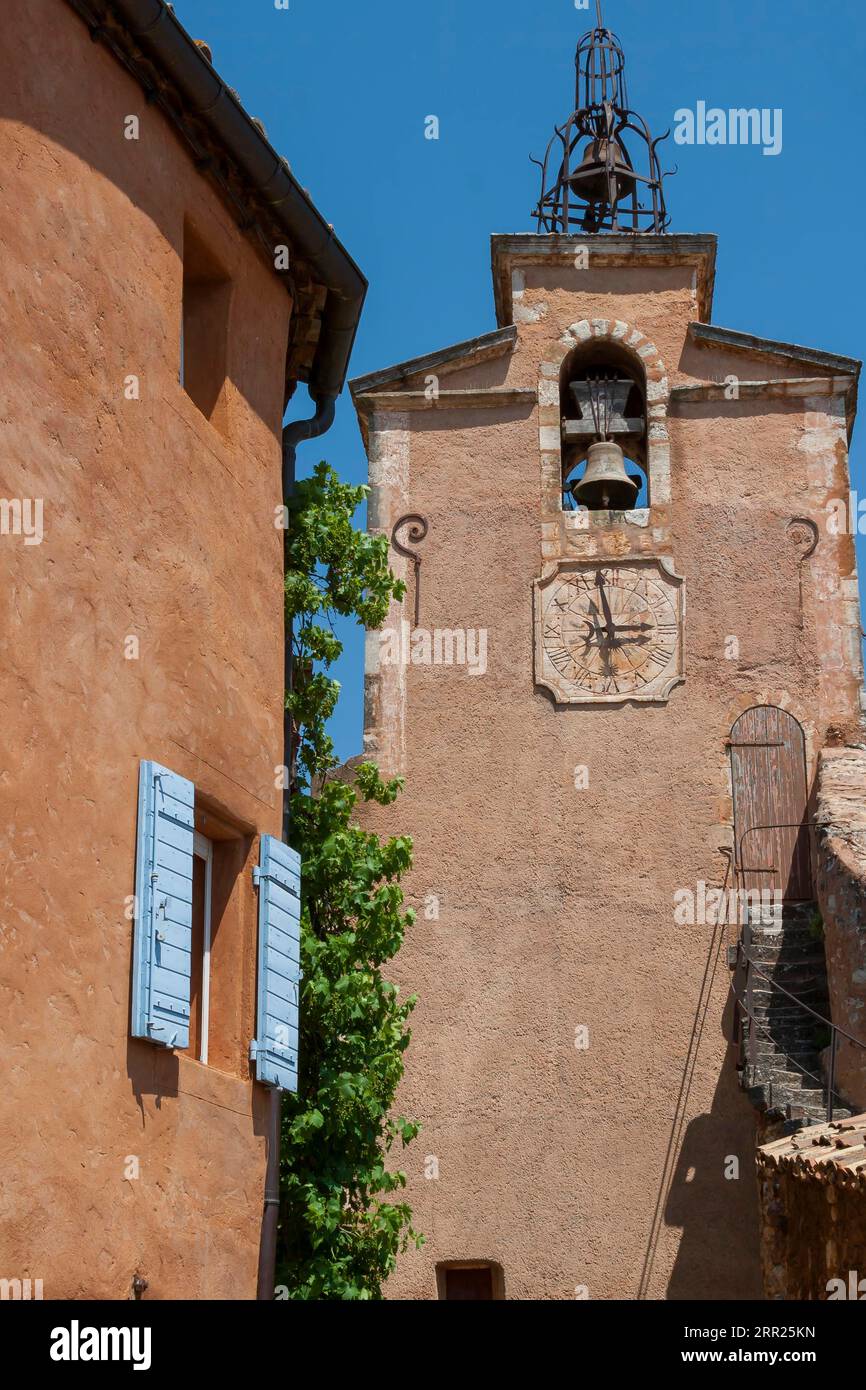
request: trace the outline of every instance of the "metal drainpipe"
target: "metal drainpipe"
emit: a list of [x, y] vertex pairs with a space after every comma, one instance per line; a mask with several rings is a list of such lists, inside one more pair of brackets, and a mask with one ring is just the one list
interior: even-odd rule
[[[281, 1133], [281, 1093], [273, 1088], [269, 1095], [268, 1148], [262, 1230], [260, 1248], [257, 1300], [270, 1301], [274, 1298], [277, 1233], [279, 1209], [279, 1164]], [[297, 446], [302, 442], [324, 435], [334, 422], [336, 397], [332, 395], [316, 397], [317, 411], [312, 418], [293, 422], [284, 428], [282, 439], [283, 451], [282, 483], [284, 500], [288, 503], [294, 484]], [[287, 710], [284, 714], [284, 766], [290, 770], [292, 759], [292, 721]], [[287, 628], [285, 639], [285, 690], [291, 689], [292, 669], [291, 629]], [[291, 790], [287, 785], [283, 798], [283, 841], [289, 843]]]

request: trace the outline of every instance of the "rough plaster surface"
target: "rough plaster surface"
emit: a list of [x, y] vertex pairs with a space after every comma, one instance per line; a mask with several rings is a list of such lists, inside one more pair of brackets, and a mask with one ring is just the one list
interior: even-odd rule
[[[854, 1037], [866, 1040], [866, 747], [827, 747], [821, 754], [817, 787], [816, 820], [818, 839], [818, 891], [823, 920], [832, 1019]], [[854, 1109], [866, 1109], [866, 1050], [840, 1037], [836, 1066], [837, 1088]]]
[[[3, 248], [4, 328], [1, 340], [3, 497], [43, 498], [45, 541], [29, 547], [15, 536], [0, 536], [0, 599], [5, 647], [0, 690], [4, 732], [0, 777], [0, 1021], [4, 1062], [0, 1102], [0, 1276], [43, 1278], [45, 1298], [127, 1298], [136, 1271], [149, 1280], [148, 1298], [254, 1297], [264, 1181], [266, 1094], [251, 1082], [246, 1052], [254, 1025], [255, 903], [248, 869], [257, 858], [256, 832], [280, 833], [274, 766], [281, 760], [282, 646], [281, 547], [272, 519], [280, 497], [280, 426], [289, 301], [202, 179], [161, 114], [65, 4], [36, 0], [8, 7], [0, 65], [0, 244]], [[138, 762], [152, 757], [193, 780], [206, 803], [244, 832], [236, 845], [238, 884], [215, 941], [214, 1007], [222, 1020], [210, 1068], [129, 1039], [131, 926], [124, 911], [133, 888]], [[183, 217], [191, 217], [233, 279], [227, 380], [218, 432], [178, 385]], [[123, 139], [125, 116], [141, 116], [140, 141]], [[124, 399], [124, 379], [134, 372], [140, 379], [140, 400]], [[126, 637], [139, 638], [139, 659], [124, 659]], [[139, 1158], [140, 1178], [126, 1180], [127, 1155]]]
[[[811, 778], [827, 726], [854, 716], [861, 678], [848, 586], [856, 576], [852, 540], [828, 536], [822, 524], [827, 496], [847, 496], [847, 460], [836, 422], [786, 399], [671, 405], [666, 422], [670, 448], [670, 501], [652, 507], [647, 526], [546, 533], [539, 436], [545, 402], [406, 413], [406, 465], [396, 487], [400, 509], [425, 515], [421, 627], [487, 629], [489, 667], [483, 677], [457, 667], [377, 665], [376, 634], [369, 639], [366, 745], [388, 771], [406, 775], [407, 789], [392, 811], [370, 814], [369, 824], [413, 835], [417, 854], [407, 893], [420, 912], [394, 970], [401, 986], [420, 995], [400, 1107], [423, 1122], [422, 1136], [404, 1157], [416, 1222], [428, 1244], [402, 1258], [388, 1292], [394, 1297], [436, 1298], [436, 1262], [476, 1258], [502, 1264], [507, 1298], [571, 1299], [584, 1286], [592, 1298], [746, 1298], [760, 1296], [757, 1194], [752, 1176], [756, 1116], [739, 1090], [731, 1053], [728, 981], [717, 928], [674, 923], [675, 890], [722, 884], [733, 833], [727, 737], [737, 715], [754, 703], [780, 703], [805, 724]], [[553, 541], [564, 556], [666, 555], [686, 581], [685, 682], [666, 707], [558, 708], [533, 686], [531, 593]], [[737, 374], [746, 381], [799, 374], [761, 358], [696, 350], [686, 336], [695, 308], [691, 270], [612, 269], [588, 274], [527, 265], [520, 291], [517, 346], [508, 357], [441, 374], [448, 387], [536, 386], [552, 351], [572, 324], [597, 320], [635, 325], [665, 364], [670, 387]], [[787, 530], [793, 516], [814, 517], [822, 532], [811, 560]], [[741, 1180], [725, 1180], [725, 1163], [739, 1157]], [[579, 1026], [589, 1028], [589, 1050], [574, 1046]], [[589, 769], [589, 787], [575, 789], [578, 767]], [[739, 659], [724, 656], [731, 635], [739, 641]]]

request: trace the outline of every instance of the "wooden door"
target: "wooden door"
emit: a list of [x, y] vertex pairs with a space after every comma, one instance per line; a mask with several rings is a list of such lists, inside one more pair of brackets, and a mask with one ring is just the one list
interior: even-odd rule
[[455, 1267], [445, 1270], [445, 1299], [451, 1301], [484, 1300], [493, 1300], [493, 1270], [489, 1267]]
[[813, 896], [807, 811], [808, 797], [804, 734], [799, 721], [782, 709], [771, 706], [757, 706], [745, 712], [733, 726], [730, 740], [736, 852], [740, 875], [740, 887], [749, 890], [780, 890], [785, 901], [810, 900]]

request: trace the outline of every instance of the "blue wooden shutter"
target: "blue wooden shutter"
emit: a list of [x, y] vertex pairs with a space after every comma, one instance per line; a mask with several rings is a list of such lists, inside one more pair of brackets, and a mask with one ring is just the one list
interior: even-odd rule
[[170, 1048], [185, 1049], [189, 1043], [194, 819], [194, 784], [153, 762], [142, 762], [140, 769], [136, 869], [136, 897], [132, 997], [132, 1034]]
[[254, 882], [259, 888], [258, 953], [257, 1036], [250, 1049], [258, 1081], [290, 1091], [298, 1091], [298, 1040], [300, 965], [300, 880], [301, 862], [297, 852], [271, 836], [261, 836], [260, 866], [254, 870]]

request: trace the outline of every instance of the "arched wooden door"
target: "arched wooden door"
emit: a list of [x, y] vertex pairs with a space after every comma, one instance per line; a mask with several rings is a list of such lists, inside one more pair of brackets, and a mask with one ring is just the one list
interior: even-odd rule
[[808, 796], [804, 732], [798, 721], [786, 711], [772, 706], [757, 706], [745, 712], [734, 724], [730, 741], [737, 864], [740, 870], [740, 887], [750, 890], [780, 890], [785, 901], [810, 900], [813, 896], [807, 812]]

